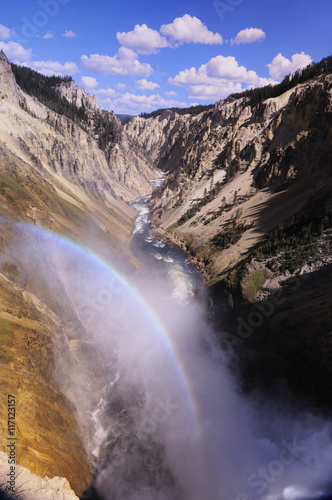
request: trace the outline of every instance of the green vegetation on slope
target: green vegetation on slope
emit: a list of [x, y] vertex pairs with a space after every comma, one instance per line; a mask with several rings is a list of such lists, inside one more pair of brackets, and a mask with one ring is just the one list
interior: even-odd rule
[[261, 288], [264, 284], [269, 274], [261, 270], [255, 271], [257, 272], [245, 274], [241, 282], [242, 292], [245, 299], [249, 302], [253, 302], [257, 294]]
[[101, 150], [104, 151], [106, 150], [108, 145], [110, 144], [114, 145], [118, 141], [120, 129], [117, 123], [112, 114], [106, 111], [101, 111], [100, 113], [96, 113], [95, 120], [95, 133], [98, 134], [98, 145]]
[[[269, 259], [266, 265], [272, 270], [284, 273], [285, 271], [294, 272], [305, 264], [317, 259], [318, 243], [324, 232], [332, 227], [332, 212], [327, 213], [313, 212], [313, 214], [306, 214], [293, 217], [291, 221], [287, 223], [280, 223], [277, 228], [267, 235], [266, 240], [255, 249], [251, 254], [251, 258], [258, 260], [264, 260]], [[330, 245], [329, 237], [324, 243], [324, 252], [329, 249], [325, 247]]]
[[16, 65], [12, 62], [11, 66], [17, 83], [23, 91], [32, 96], [36, 97], [40, 102], [48, 107], [53, 111], [70, 119], [79, 124], [87, 122], [88, 118], [84, 105], [79, 108], [74, 104], [69, 102], [64, 96], [63, 98], [55, 88], [64, 82], [66, 84], [71, 82], [72, 78], [67, 76], [65, 77], [53, 76], [49, 77], [41, 74], [36, 71], [26, 67]]
[[242, 236], [244, 232], [251, 228], [250, 224], [247, 225], [242, 223], [238, 224], [235, 223], [233, 227], [217, 233], [211, 241], [217, 247], [222, 250], [226, 249], [239, 241]]
[[13, 327], [11, 322], [7, 320], [3, 319], [0, 318], [0, 340], [2, 343], [5, 342], [5, 336], [12, 331]]

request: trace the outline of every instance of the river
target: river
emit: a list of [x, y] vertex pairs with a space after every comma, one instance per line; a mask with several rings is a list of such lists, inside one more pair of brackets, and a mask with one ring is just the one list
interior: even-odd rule
[[[194, 297], [197, 290], [202, 290], [203, 286], [203, 282], [198, 272], [198, 269], [190, 263], [187, 255], [178, 247], [174, 245], [168, 240], [156, 234], [150, 227], [151, 215], [148, 205], [151, 195], [134, 200], [131, 204], [138, 214], [134, 224], [134, 229], [132, 235], [132, 249], [137, 258], [141, 261], [145, 270], [149, 269], [149, 274], [160, 277], [169, 284], [171, 295], [176, 299], [184, 303], [188, 302]], [[152, 182], [156, 189], [160, 188], [164, 180], [164, 176], [160, 179]]]

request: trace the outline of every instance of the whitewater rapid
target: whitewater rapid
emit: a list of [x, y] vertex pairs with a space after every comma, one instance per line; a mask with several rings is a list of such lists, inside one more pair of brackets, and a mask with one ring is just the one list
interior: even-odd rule
[[[138, 215], [135, 221], [132, 236], [132, 248], [135, 255], [144, 263], [150, 274], [154, 274], [160, 277], [172, 287], [171, 295], [182, 303], [186, 303], [192, 299], [198, 289], [203, 290], [202, 284], [202, 280], [195, 266], [191, 265], [185, 253], [166, 239], [159, 236], [150, 227], [151, 214], [148, 204], [151, 198], [151, 194], [131, 202], [131, 206], [137, 211]], [[160, 179], [151, 181], [157, 190], [163, 183], [165, 178], [164, 176]]]

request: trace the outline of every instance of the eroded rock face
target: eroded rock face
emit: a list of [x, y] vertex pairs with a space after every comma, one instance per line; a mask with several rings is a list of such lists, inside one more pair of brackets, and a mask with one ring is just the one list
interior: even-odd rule
[[[137, 116], [125, 126], [130, 137], [140, 141], [144, 149], [157, 165], [171, 172], [175, 171], [177, 180], [181, 178], [182, 172], [190, 183], [196, 180], [209, 169], [217, 167], [226, 169], [236, 160], [242, 164], [237, 170], [241, 172], [254, 163], [257, 169], [255, 173], [260, 188], [282, 182], [293, 176], [290, 170], [292, 166], [297, 175], [322, 163], [319, 158], [329, 153], [331, 146], [331, 108], [332, 76], [328, 75], [297, 86], [279, 97], [268, 99], [251, 109], [244, 98], [227, 101], [220, 101], [213, 109], [192, 117], [188, 115], [181, 116], [167, 110], [160, 117], [145, 119]], [[182, 183], [174, 181], [175, 177], [171, 175], [172, 188], [175, 204], [178, 192], [183, 188]], [[296, 151], [294, 159], [290, 162], [291, 151]]]
[[152, 186], [148, 180], [160, 177], [160, 173], [156, 169], [152, 162], [138, 143], [130, 138], [122, 126], [119, 130], [119, 136], [116, 144], [107, 151], [108, 161], [114, 182], [117, 186], [117, 195], [127, 201], [132, 200], [147, 194], [152, 194]]
[[184, 139], [187, 133], [189, 124], [191, 120], [189, 115], [179, 115], [166, 109], [159, 117], [146, 119], [140, 117], [136, 117], [130, 120], [124, 127], [129, 137], [135, 140], [136, 142], [154, 163], [158, 168], [167, 167], [167, 171], [173, 168], [172, 162], [169, 157], [168, 164], [164, 164], [163, 158], [171, 151], [174, 144], [180, 137]]
[[83, 88], [77, 86], [75, 82], [71, 80], [71, 82], [62, 84], [57, 88], [61, 96], [65, 97], [68, 101], [73, 103], [79, 108], [83, 106], [89, 110], [96, 110], [98, 107], [97, 99], [96, 96], [92, 96], [86, 92]]
[[15, 500], [78, 500], [78, 498], [70, 487], [69, 483], [65, 478], [57, 477], [50, 478], [46, 477], [42, 478], [35, 474], [33, 474], [27, 469], [19, 465], [15, 466], [15, 492], [11, 493], [8, 489], [8, 455], [0, 451], [0, 493], [5, 491], [8, 498], [12, 498]]
[[[244, 234], [240, 244], [222, 252], [215, 248], [212, 256], [206, 253], [204, 257], [216, 263], [211, 268], [211, 274], [235, 265], [271, 228], [300, 209], [312, 195], [324, 186], [325, 179], [331, 179], [332, 165], [332, 75], [323, 75], [300, 85], [275, 98], [270, 98], [251, 108], [248, 98], [230, 99], [217, 103], [212, 109], [195, 116], [180, 116], [167, 110], [159, 117], [146, 119], [137, 117], [125, 125], [129, 136], [136, 140], [141, 140], [143, 146], [156, 165], [169, 173], [163, 189], [153, 195], [152, 204], [155, 223], [161, 231], [171, 229], [173, 237], [185, 246], [188, 238], [193, 237], [197, 247], [202, 248], [220, 231], [235, 220], [239, 223], [254, 225]], [[217, 183], [221, 183], [219, 191], [211, 196], [210, 200], [179, 224], [182, 217], [204, 197]]]
[[0, 69], [1, 67], [0, 76], [0, 110], [2, 109], [1, 105], [1, 101], [6, 101], [10, 98], [14, 103], [18, 103], [18, 98], [19, 92], [16, 83], [15, 78], [12, 72], [10, 63], [9, 62], [3, 51], [0, 51]]
[[[128, 201], [152, 193], [152, 187], [149, 180], [160, 175], [141, 151], [134, 147], [133, 142], [122, 128], [120, 121], [114, 116], [110, 115], [115, 127], [119, 129], [119, 136], [113, 153], [111, 144], [106, 154], [98, 147], [98, 137], [94, 136], [94, 123], [87, 126], [87, 132], [67, 118], [52, 111], [37, 100], [22, 92], [17, 85], [6, 56], [2, 53], [0, 60], [0, 140], [4, 141], [9, 149], [23, 160], [34, 163], [39, 170], [44, 169], [51, 173], [58, 173], [71, 182], [81, 186], [88, 192], [100, 198], [106, 204], [116, 197]], [[101, 113], [96, 106], [95, 100], [72, 82], [60, 86], [61, 94], [79, 107], [83, 102], [92, 121], [96, 112]]]

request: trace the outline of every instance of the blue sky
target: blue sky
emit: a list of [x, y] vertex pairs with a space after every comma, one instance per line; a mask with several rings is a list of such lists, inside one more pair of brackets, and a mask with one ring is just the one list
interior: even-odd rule
[[78, 0], [12, 0], [1, 5], [0, 20], [0, 47], [12, 61], [29, 66], [46, 74], [70, 74], [78, 85], [85, 87], [89, 93], [97, 95], [100, 106], [118, 113], [136, 114], [162, 107], [185, 106], [213, 103], [234, 92], [279, 81], [287, 74], [332, 53], [332, 0], [315, 1], [301, 0], [168, 0], [160, 3], [155, 0], [127, 0], [114, 2]]

